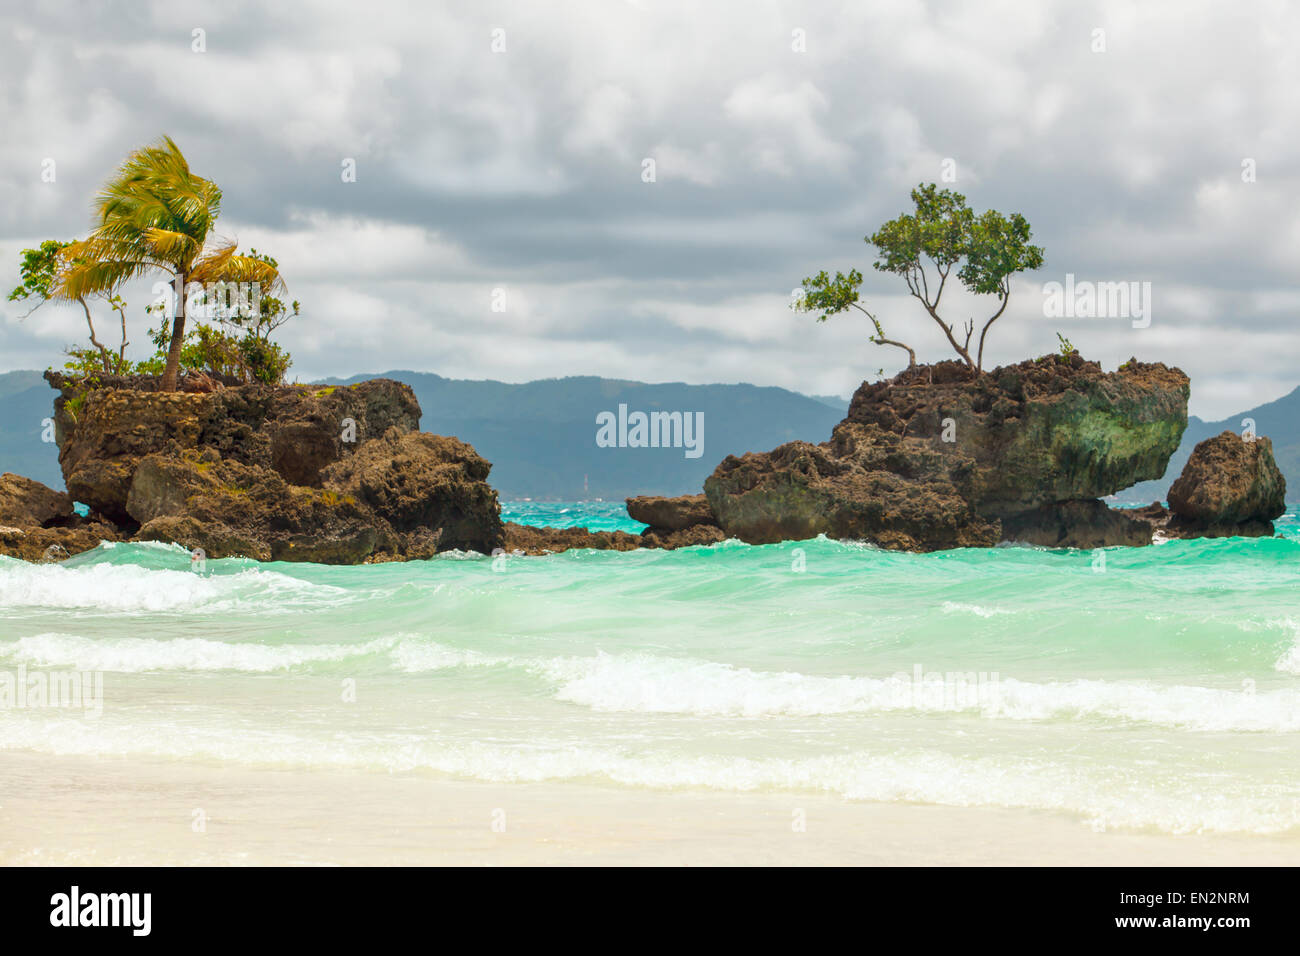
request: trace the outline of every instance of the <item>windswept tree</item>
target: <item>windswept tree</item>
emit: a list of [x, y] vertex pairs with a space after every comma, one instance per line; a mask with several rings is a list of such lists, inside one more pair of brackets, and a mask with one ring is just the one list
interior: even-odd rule
[[[874, 269], [903, 276], [909, 293], [920, 302], [974, 376], [981, 373], [986, 336], [1009, 303], [1012, 275], [1042, 266], [1044, 249], [1030, 244], [1031, 228], [1019, 212], [1006, 216], [991, 209], [977, 216], [961, 194], [929, 184], [919, 186], [910, 193], [916, 210], [889, 221], [864, 240], [878, 249]], [[876, 330], [870, 341], [902, 348], [909, 354], [909, 367], [916, 364], [914, 349], [886, 336], [879, 319], [860, 302], [861, 273], [855, 269], [846, 274], [837, 271], [833, 278], [825, 271], [803, 280], [801, 294], [793, 307], [800, 311], [819, 312], [818, 322], [854, 307], [868, 317]], [[997, 308], [982, 325], [974, 356], [971, 347], [976, 322], [968, 320], [960, 333], [939, 314], [941, 301], [949, 277], [954, 276], [971, 294], [996, 296]]]
[[264, 258], [238, 255], [235, 242], [209, 241], [220, 211], [221, 191], [216, 184], [192, 173], [182, 152], [169, 137], [134, 152], [103, 187], [95, 202], [95, 224], [89, 236], [65, 252], [68, 264], [60, 273], [55, 296], [72, 300], [92, 294], [112, 292], [127, 280], [161, 272], [172, 276], [176, 305], [161, 385], [163, 390], [176, 390], [185, 331], [187, 287], [196, 282], [204, 286], [219, 282], [257, 282], [265, 289], [282, 289], [277, 269]]
[[[126, 372], [130, 364], [124, 356], [127, 345], [126, 302], [112, 290], [98, 293], [77, 295], [74, 300], [82, 307], [88, 328], [90, 341], [95, 351], [73, 348], [68, 351], [81, 368], [93, 368], [110, 373]], [[35, 301], [24, 316], [29, 315], [46, 302], [55, 297], [61, 273], [69, 266], [68, 253], [76, 244], [52, 239], [42, 242], [37, 249], [25, 249], [21, 251], [20, 283], [8, 296], [9, 301]], [[115, 352], [99, 342], [89, 301], [90, 297], [100, 299], [118, 314], [121, 326], [120, 344]]]

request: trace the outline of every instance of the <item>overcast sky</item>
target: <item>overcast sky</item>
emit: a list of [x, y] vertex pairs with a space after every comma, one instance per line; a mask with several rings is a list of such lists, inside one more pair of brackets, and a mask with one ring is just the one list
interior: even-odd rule
[[[855, 313], [821, 325], [788, 309], [792, 290], [810, 272], [860, 267], [886, 331], [915, 345], [922, 361], [950, 357], [942, 336], [896, 277], [874, 273], [864, 235], [907, 208], [910, 188], [929, 180], [959, 189], [975, 208], [1023, 212], [1046, 251], [1045, 267], [1015, 283], [1010, 308], [991, 335], [991, 365], [1055, 350], [1057, 331], [1109, 369], [1131, 356], [1179, 365], [1193, 378], [1192, 413], [1215, 419], [1280, 396], [1298, 385], [1296, 261], [1300, 246], [1300, 7], [1284, 2], [1170, 3], [668, 2], [661, 0], [301, 4], [152, 2], [115, 5], [47, 1], [6, 5], [0, 39], [4, 133], [0, 141], [0, 281], [12, 288], [21, 247], [86, 233], [94, 191], [132, 149], [168, 133], [225, 195], [218, 233], [275, 255], [304, 316], [282, 332], [301, 380], [401, 368], [513, 382], [575, 373], [655, 381], [747, 382], [843, 396], [880, 369], [897, 370], [899, 351], [869, 344], [866, 320]], [[1042, 285], [1070, 273], [1079, 280], [1151, 282], [1153, 320], [1044, 318]], [[22, 307], [2, 304], [0, 369], [45, 368], [85, 334], [79, 310], [46, 307], [20, 322]], [[146, 287], [128, 290], [137, 356], [144, 356]], [[992, 312], [995, 302], [953, 297], [950, 315], [958, 322]], [[343, 182], [344, 160], [356, 160], [356, 182]], [[642, 181], [645, 159], [655, 161], [655, 182]], [[44, 160], [54, 159], [55, 182], [43, 182]]]

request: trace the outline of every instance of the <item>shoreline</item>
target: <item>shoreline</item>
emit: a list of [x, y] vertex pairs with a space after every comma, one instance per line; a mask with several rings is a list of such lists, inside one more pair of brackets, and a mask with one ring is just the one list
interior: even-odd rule
[[811, 793], [687, 791], [650, 791], [582, 783], [486, 783], [411, 773], [261, 769], [204, 762], [52, 755], [25, 751], [0, 752], [0, 865], [971, 865], [1170, 866], [1217, 865], [1293, 866], [1300, 862], [1300, 834], [1175, 836], [1144, 831], [1098, 831], [1071, 815], [1047, 811], [860, 802]]

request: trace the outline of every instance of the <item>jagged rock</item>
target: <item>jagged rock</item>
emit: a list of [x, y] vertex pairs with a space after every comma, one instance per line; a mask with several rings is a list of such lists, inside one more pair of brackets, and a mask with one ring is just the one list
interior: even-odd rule
[[641, 546], [649, 548], [674, 549], [693, 546], [709, 545], [726, 540], [728, 535], [719, 527], [712, 524], [696, 524], [685, 528], [674, 530], [651, 528], [641, 534]]
[[726, 458], [705, 483], [705, 493], [723, 531], [753, 544], [820, 535], [867, 540], [886, 548], [922, 551], [956, 547], [985, 547], [1010, 534], [1058, 545], [1067, 542], [1143, 543], [1151, 538], [1147, 526], [1086, 502], [1162, 474], [1185, 429], [1188, 379], [1177, 369], [1131, 361], [1112, 374], [1077, 356], [1050, 356], [1001, 368], [973, 380], [966, 366], [952, 361], [911, 368], [886, 381], [863, 384], [854, 395], [848, 414], [827, 443], [792, 442], [769, 453]]
[[641, 546], [641, 536], [621, 531], [591, 531], [584, 527], [557, 528], [520, 525], [507, 521], [504, 525], [504, 541], [503, 550], [508, 554], [538, 555], [561, 552], [572, 549], [591, 549], [625, 551], [633, 550]]
[[264, 560], [307, 561], [332, 564], [361, 564], [381, 545], [397, 547], [387, 527], [353, 497], [330, 490], [292, 486], [272, 469], [223, 459], [209, 448], [200, 452], [190, 449], [180, 453], [148, 455], [136, 467], [128, 502], [132, 517], [141, 524], [138, 539], [175, 542], [189, 549], [202, 549], [209, 558], [241, 556]]
[[998, 541], [999, 524], [980, 518], [963, 495], [972, 485], [972, 461], [959, 453], [935, 451], [923, 440], [906, 438], [878, 427], [845, 421], [835, 428], [831, 442], [816, 446], [806, 442], [791, 442], [770, 452], [727, 457], [705, 482], [705, 492], [725, 534], [753, 544], [810, 538], [824, 533], [831, 537], [864, 540], [888, 549], [925, 551], [956, 547], [987, 547]]
[[878, 425], [884, 430], [929, 442], [935, 449], [947, 448], [972, 459], [975, 465], [969, 499], [983, 516], [1002, 517], [1056, 502], [1105, 497], [1145, 479], [1161, 478], [1187, 424], [1188, 379], [1180, 370], [1131, 360], [1111, 374], [1076, 354], [1068, 361], [1054, 355], [999, 368], [973, 381], [960, 363], [948, 362], [906, 370], [891, 380], [864, 384], [855, 392], [846, 420]]
[[372, 438], [380, 437], [392, 427], [404, 432], [417, 430], [421, 411], [410, 387], [388, 379], [373, 379], [349, 386], [247, 387], [225, 390], [215, 395], [205, 416], [199, 445], [214, 447], [225, 458], [272, 468], [291, 484], [320, 487], [324, 468], [343, 459]]
[[56, 438], [60, 447], [59, 460], [70, 496], [118, 523], [132, 524], [125, 506], [134, 469], [141, 457], [163, 450], [173, 440], [184, 446], [195, 446], [200, 429], [200, 417], [209, 397], [187, 393], [148, 393], [114, 389], [92, 389], [81, 395], [56, 399]]
[[120, 535], [114, 527], [102, 522], [74, 518], [69, 524], [52, 527], [36, 527], [20, 528], [0, 525], [0, 554], [32, 562], [62, 560], [72, 555], [91, 550], [106, 541], [110, 542], [120, 540]]
[[[408, 431], [418, 427], [420, 407], [408, 385], [378, 378], [350, 386], [280, 386], [248, 385], [205, 391], [160, 392], [148, 376], [105, 377], [93, 388], [60, 373], [48, 372], [45, 377], [61, 392], [55, 403], [55, 435], [60, 448], [59, 459], [70, 496], [118, 523], [134, 527], [126, 502], [136, 465], [146, 456], [164, 451], [173, 443], [182, 448], [212, 448], [224, 459], [273, 469], [291, 484], [320, 487], [322, 470], [393, 427]], [[194, 388], [204, 383], [189, 375], [183, 384]]]
[[697, 525], [716, 525], [717, 521], [705, 494], [672, 497], [656, 496], [639, 496], [626, 499], [626, 507], [631, 518], [649, 525], [658, 531], [670, 532], [682, 530]]
[[425, 527], [441, 528], [440, 548], [471, 550], [487, 553], [502, 545], [502, 525], [496, 492], [485, 482], [492, 466], [469, 445], [454, 438], [390, 428], [383, 436], [363, 444], [355, 453], [323, 471], [324, 487], [359, 499], [401, 533]]
[[272, 561], [272, 549], [270, 544], [256, 537], [242, 534], [218, 522], [204, 521], [189, 515], [161, 515], [146, 522], [135, 535], [134, 540], [174, 543], [192, 551], [199, 550], [208, 558], [245, 557], [260, 561]]
[[1110, 509], [1103, 501], [1091, 499], [1055, 503], [1003, 518], [1001, 523], [1003, 540], [1056, 548], [1089, 549], [1114, 546], [1143, 546], [1152, 543], [1153, 524], [1127, 510]]
[[0, 525], [23, 527], [42, 527], [70, 519], [73, 515], [72, 501], [67, 494], [56, 491], [37, 481], [7, 472], [0, 475]]
[[1173, 516], [1167, 526], [1185, 536], [1197, 531], [1207, 536], [1259, 536], [1273, 534], [1272, 520], [1285, 513], [1285, 480], [1275, 462], [1270, 439], [1260, 436], [1248, 441], [1229, 430], [1197, 444], [1181, 474], [1168, 491], [1168, 503]]

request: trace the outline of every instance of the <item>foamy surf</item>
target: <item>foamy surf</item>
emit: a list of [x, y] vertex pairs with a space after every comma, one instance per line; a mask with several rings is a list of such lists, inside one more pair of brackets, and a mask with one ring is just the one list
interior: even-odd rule
[[259, 673], [290, 670], [306, 664], [344, 661], [383, 652], [392, 648], [394, 639], [382, 639], [359, 645], [291, 645], [271, 646], [229, 643], [198, 638], [177, 638], [166, 640], [147, 638], [122, 638], [98, 640], [72, 634], [46, 633], [8, 643], [0, 642], [0, 661], [52, 668], [67, 668], [82, 671], [105, 671], [124, 674], [165, 671], [210, 672], [232, 671]]
[[347, 598], [347, 592], [340, 588], [308, 582], [275, 571], [252, 569], [230, 574], [202, 574], [187, 570], [148, 569], [126, 564], [98, 564], [75, 566], [6, 562], [0, 566], [0, 608], [89, 610], [120, 613], [174, 612], [218, 612], [245, 603], [256, 603], [262, 613], [282, 613], [303, 601]]

